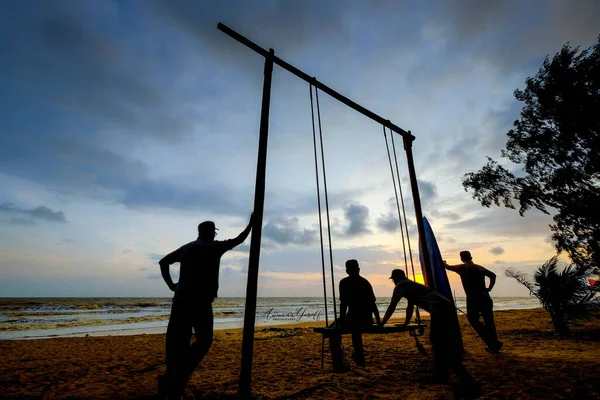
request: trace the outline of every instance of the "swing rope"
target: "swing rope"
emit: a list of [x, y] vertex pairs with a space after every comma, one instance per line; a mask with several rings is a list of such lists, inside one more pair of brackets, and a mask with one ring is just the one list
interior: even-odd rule
[[[322, 213], [321, 202], [317, 140], [316, 130], [318, 126], [323, 180], [323, 185], [327, 228], [328, 234], [329, 256], [331, 279], [334, 321], [333, 329], [339, 328], [337, 311], [332, 243], [331, 225], [329, 207], [325, 160], [322, 128], [318, 88], [314, 84], [309, 82], [309, 88], [311, 111], [311, 119], [313, 138], [313, 143], [317, 197], [319, 217], [319, 226], [323, 283], [323, 293], [325, 305], [325, 313], [326, 327], [329, 327], [327, 302], [327, 284], [326, 279]], [[394, 141], [392, 136], [392, 143], [396, 172], [395, 176], [385, 126], [382, 127], [384, 135], [394, 190], [401, 234], [406, 273], [408, 276], [408, 261], [406, 249], [407, 241], [411, 262], [413, 281], [416, 279], [407, 222], [404, 202]], [[419, 309], [417, 306], [416, 317], [419, 329], [417, 331], [411, 330], [410, 335], [414, 337], [417, 348], [423, 355], [427, 353], [417, 338], [422, 332]], [[325, 334], [323, 335], [321, 346], [321, 367], [324, 367]], [[317, 116], [317, 124], [315, 124], [315, 105]], [[342, 355], [344, 352], [343, 346], [340, 342]], [[406, 242], [403, 234], [406, 228]], [[398, 186], [396, 186], [396, 175], [398, 179]], [[402, 213], [399, 207], [402, 203]], [[402, 219], [404, 214], [404, 226]], [[314, 100], [313, 97], [313, 86], [314, 88]], [[398, 197], [398, 187], [400, 192]]]
[[[382, 126], [390, 168], [394, 190], [401, 234], [406, 275], [409, 276], [408, 267], [408, 261], [406, 251], [406, 246], [404, 232], [406, 229], [406, 240], [409, 250], [413, 281], [416, 281], [416, 277], [413, 260], [412, 251], [410, 243], [410, 236], [408, 232], [408, 228], [404, 201], [401, 183], [393, 133], [391, 131], [390, 133], [394, 155], [396, 173], [396, 177], [395, 176], [391, 158], [389, 145], [385, 126]], [[421, 327], [421, 320], [419, 307], [416, 307], [416, 320], [419, 327]], [[402, 214], [400, 210], [400, 202], [401, 201], [402, 207]], [[417, 346], [421, 352], [421, 350], [417, 340]], [[398, 196], [398, 190], [400, 193], [400, 201]], [[404, 228], [403, 225], [403, 218], [404, 216]], [[397, 187], [396, 184], [396, 178], [397, 176]]]
[[[408, 247], [409, 251], [412, 273], [413, 277], [413, 281], [416, 281], [412, 250], [410, 241], [410, 237], [408, 228], [407, 221], [405, 206], [403, 195], [402, 186], [400, 183], [400, 177], [396, 150], [395, 146], [394, 135], [391, 133], [392, 147], [394, 153], [394, 157], [397, 177], [398, 177], [398, 184], [403, 214], [406, 233]], [[416, 307], [416, 315], [417, 323], [420, 325], [421, 318], [420, 317], [419, 307]]]
[[[337, 326], [337, 311], [335, 285], [334, 272], [334, 266], [332, 249], [331, 228], [329, 208], [324, 151], [320, 107], [318, 92], [318, 88], [314, 87], [315, 95], [318, 126], [321, 156], [321, 161], [323, 176], [323, 183], [325, 202], [328, 237], [331, 278], [334, 317], [334, 326]], [[313, 131], [313, 142], [315, 161], [315, 165], [317, 188], [318, 209], [319, 214], [320, 239], [322, 262], [324, 293], [326, 320], [326, 324], [329, 325], [327, 317], [327, 297], [325, 271], [323, 232], [322, 221], [318, 165], [316, 137], [316, 132], [314, 120], [314, 111], [315, 105], [313, 99], [313, 84], [309, 83], [311, 106], [311, 111]]]
[[329, 250], [331, 274], [332, 291], [332, 295], [334, 314], [334, 326], [337, 327], [338, 322], [336, 301], [334, 273], [334, 267], [332, 251], [331, 228], [328, 198], [328, 194], [325, 165], [323, 141], [321, 119], [319, 99], [318, 92], [318, 88], [315, 87], [315, 93], [318, 123], [320, 142], [323, 175], [323, 179], [325, 200], [327, 221], [328, 237]]
[[[401, 228], [401, 233], [403, 252], [404, 257], [405, 261], [405, 267], [406, 275], [408, 275], [408, 262], [406, 252], [404, 233], [400, 209], [400, 204], [398, 196], [398, 191], [391, 158], [387, 135], [385, 126], [381, 126], [383, 127], [384, 140], [385, 139], [387, 153], [390, 169], [394, 190], [398, 215], [400, 230]], [[414, 279], [414, 268], [413, 270], [413, 281]], [[398, 174], [398, 181], [400, 178]]]
[[319, 226], [321, 254], [323, 284], [324, 302], [325, 316], [326, 326], [329, 325], [328, 319], [327, 296], [326, 283], [325, 266], [325, 262], [322, 227], [322, 218], [319, 178], [316, 137], [315, 122], [312, 84], [309, 84], [310, 97], [313, 140], [314, 156], [316, 180], [317, 195], [319, 219]]
[[398, 179], [398, 184], [401, 202], [404, 219], [404, 221], [406, 232], [407, 241], [409, 252], [410, 257], [413, 280], [415, 279], [415, 272], [414, 268], [413, 257], [410, 240], [410, 236], [408, 233], [408, 228], [406, 214], [405, 205], [403, 195], [402, 187], [400, 183], [400, 178], [397, 158], [397, 154], [395, 146], [394, 136], [395, 135], [391, 134], [392, 144], [394, 155], [396, 171]]

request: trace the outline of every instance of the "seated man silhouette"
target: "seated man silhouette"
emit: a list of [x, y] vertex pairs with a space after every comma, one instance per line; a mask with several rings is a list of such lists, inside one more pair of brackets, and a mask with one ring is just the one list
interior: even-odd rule
[[358, 260], [351, 259], [346, 262], [346, 271], [348, 276], [342, 279], [339, 284], [340, 302], [340, 324], [344, 327], [348, 327], [352, 333], [352, 340], [354, 352], [353, 357], [357, 365], [365, 367], [364, 353], [362, 341], [362, 333], [373, 326], [373, 315], [375, 315], [376, 321], [379, 326], [380, 320], [379, 312], [376, 305], [376, 299], [371, 284], [364, 278], [359, 275], [360, 270]]

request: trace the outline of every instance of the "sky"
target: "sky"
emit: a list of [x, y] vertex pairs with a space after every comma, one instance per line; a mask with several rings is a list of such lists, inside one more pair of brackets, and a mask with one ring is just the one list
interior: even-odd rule
[[[518, 118], [521, 107], [512, 94], [536, 73], [546, 56], [555, 54], [566, 42], [585, 48], [594, 43], [600, 32], [600, 4], [596, 1], [339, 1], [30, 1], [1, 1], [0, 7], [0, 296], [170, 296], [157, 263], [162, 256], [195, 239], [197, 223], [212, 219], [220, 229], [216, 239], [234, 238], [245, 226], [253, 206], [264, 59], [216, 29], [219, 20], [339, 92], [415, 135], [413, 150], [424, 215], [430, 220], [445, 260], [457, 264], [460, 250], [470, 250], [475, 261], [499, 275], [493, 296], [527, 296], [528, 291], [503, 274], [508, 266], [529, 273], [555, 254], [548, 226], [552, 217], [533, 211], [521, 218], [515, 210], [482, 207], [461, 185], [461, 176], [484, 166], [487, 156], [498, 159], [513, 121]], [[310, 102], [308, 84], [276, 66], [273, 74], [264, 217], [258, 296], [319, 296], [323, 294]], [[390, 269], [406, 267], [382, 127], [321, 92], [319, 96], [330, 210], [335, 283], [345, 276], [344, 261], [355, 258], [378, 296], [391, 296]], [[219, 296], [244, 296], [250, 239], [222, 258]], [[400, 137], [395, 137], [401, 185], [405, 199], [414, 268], [419, 272], [416, 228], [405, 156]], [[463, 294], [458, 277], [449, 272], [454, 291]], [[176, 281], [178, 266], [171, 268]]]

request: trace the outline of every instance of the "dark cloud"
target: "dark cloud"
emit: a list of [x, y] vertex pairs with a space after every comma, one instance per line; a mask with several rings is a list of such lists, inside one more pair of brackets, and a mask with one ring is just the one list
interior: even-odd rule
[[[429, 164], [434, 163], [440, 158], [439, 151], [444, 153], [445, 166], [446, 170], [455, 170], [461, 174], [484, 165], [487, 157], [498, 158], [508, 139], [507, 132], [512, 128], [512, 124], [519, 116], [522, 103], [512, 100], [501, 109], [489, 111], [485, 115], [483, 123], [477, 126], [465, 125], [461, 131], [457, 133], [454, 139], [450, 142], [440, 142], [438, 151], [432, 152], [429, 158]], [[457, 185], [461, 184], [457, 179]]]
[[581, 1], [575, 6], [571, 3], [559, 0], [505, 1], [490, 2], [453, 0], [449, 1], [435, 1], [435, 6], [428, 8], [434, 12], [428, 15], [425, 32], [432, 32], [434, 57], [444, 58], [444, 63], [431, 63], [428, 59], [418, 60], [407, 73], [407, 80], [417, 87], [425, 86], [426, 90], [438, 90], [441, 85], [456, 85], [470, 75], [474, 75], [483, 68], [487, 70], [495, 69], [504, 74], [520, 72], [524, 69], [533, 70], [539, 66], [546, 55], [553, 55], [568, 41], [575, 45], [589, 46], [597, 38], [600, 21], [600, 4], [594, 1]]
[[312, 229], [300, 228], [298, 217], [291, 217], [283, 215], [279, 215], [277, 216], [269, 217], [263, 228], [263, 234], [265, 238], [273, 241], [279, 244], [294, 244], [307, 245], [312, 243], [316, 240], [317, 234], [317, 229]]
[[252, 2], [241, 0], [231, 0], [223, 2], [201, 2], [190, 0], [175, 1], [159, 0], [152, 3], [154, 13], [159, 17], [167, 20], [195, 37], [205, 50], [225, 61], [240, 63], [246, 68], [251, 67], [248, 62], [254, 60], [255, 69], [262, 68], [262, 63], [251, 51], [216, 29], [217, 22], [222, 22], [265, 48], [272, 47], [279, 53], [288, 54], [300, 50], [324, 37], [335, 37], [340, 30], [345, 2], [337, 0], [324, 3], [316, 0], [310, 0], [299, 2], [270, 2], [266, 1]]
[[2, 203], [0, 206], [0, 213], [8, 215], [11, 224], [28, 225], [32, 225], [36, 223], [36, 221], [46, 221], [60, 223], [67, 223], [64, 213], [65, 212], [53, 210], [45, 206], [39, 206], [31, 209], [21, 208], [11, 203]]
[[383, 214], [377, 218], [376, 223], [377, 227], [385, 232], [392, 233], [396, 232], [399, 228], [399, 224], [398, 215], [393, 213]]
[[347, 225], [343, 228], [342, 235], [349, 237], [354, 237], [372, 233], [368, 227], [369, 221], [369, 210], [367, 206], [357, 203], [353, 203], [346, 206], [344, 210], [344, 217]]
[[38, 207], [30, 210], [23, 210], [27, 213], [30, 214], [33, 219], [40, 220], [45, 220], [54, 222], [65, 223], [66, 221], [64, 213], [61, 211], [54, 211], [47, 207], [43, 206]]
[[[242, 197], [232, 190], [206, 182], [197, 189], [166, 180], [155, 179], [151, 178], [147, 166], [141, 162], [130, 160], [110, 150], [62, 137], [41, 139], [33, 143], [22, 141], [15, 142], [9, 138], [0, 138], [0, 144], [5, 141], [10, 145], [0, 147], [0, 169], [17, 176], [35, 181], [40, 179], [48, 187], [63, 193], [112, 201], [134, 208], [171, 208], [181, 210], [203, 210], [235, 215], [243, 208], [236, 200]], [[30, 163], [29, 158], [36, 159], [35, 163]], [[47, 210], [36, 211], [43, 215]]]
[[[218, 184], [210, 183], [206, 176], [196, 177], [202, 184], [198, 190], [177, 182], [151, 178], [146, 165], [128, 154], [129, 145], [142, 143], [147, 140], [176, 144], [196, 133], [195, 124], [208, 115], [208, 107], [188, 107], [190, 101], [203, 101], [206, 97], [219, 102], [212, 79], [207, 79], [202, 91], [189, 95], [189, 79], [184, 86], [178, 85], [189, 66], [186, 40], [177, 40], [176, 30], [159, 33], [165, 27], [149, 20], [143, 3], [77, 2], [59, 1], [50, 4], [43, 1], [26, 1], [16, 4], [2, 3], [0, 15], [0, 51], [3, 55], [0, 71], [3, 84], [0, 101], [0, 171], [38, 183], [64, 196], [74, 195], [115, 202], [134, 208], [165, 208], [203, 210], [235, 214], [238, 205], [232, 206], [238, 196]], [[138, 17], [124, 24], [126, 14], [135, 12]], [[145, 45], [151, 32], [152, 46]], [[195, 69], [201, 76], [201, 67]]]
[[[396, 204], [395, 198], [389, 198], [386, 203], [386, 208], [390, 211], [387, 213], [383, 213], [377, 218], [376, 223], [377, 226], [381, 231], [389, 233], [395, 233], [400, 231], [400, 223], [398, 217], [398, 208]], [[417, 226], [415, 222], [413, 222], [414, 215], [412, 215], [412, 207], [407, 207], [409, 212], [406, 215], [406, 221], [404, 221], [405, 214], [402, 212], [402, 230], [406, 235], [406, 228], [408, 225], [408, 233], [412, 236], [416, 231]]]
[[214, 186], [207, 183], [199, 189], [192, 188], [165, 181], [160, 181], [148, 178], [122, 186], [123, 193], [117, 197], [124, 205], [134, 208], [168, 208], [180, 210], [201, 210], [230, 215], [239, 215], [246, 212], [240, 194], [223, 186]]
[[[250, 249], [250, 244], [248, 243], [244, 243], [240, 245], [231, 250], [235, 252], [248, 253]], [[264, 243], [261, 243], [261, 246], [264, 247]]]
[[437, 190], [435, 184], [431, 182], [423, 180], [417, 180], [418, 182], [419, 192], [421, 204], [425, 205], [433, 201], [437, 196]]
[[[243, 96], [238, 79], [224, 79], [214, 71], [249, 73], [259, 77], [262, 72], [262, 59], [216, 29], [216, 21], [223, 21], [260, 44], [274, 47], [283, 57], [314, 69], [322, 62], [339, 63], [341, 56], [331, 52], [332, 46], [362, 63], [388, 52], [392, 45], [401, 52], [411, 52], [426, 42], [421, 36], [424, 22], [440, 30], [443, 45], [424, 61], [435, 69], [416, 64], [417, 79], [406, 78], [416, 84], [457, 72], [469, 74], [474, 60], [492, 60], [491, 65], [515, 65], [534, 58], [539, 65], [542, 55], [555, 52], [570, 38], [576, 45], [596, 38], [598, 22], [598, 2], [583, 2], [574, 7], [566, 2], [505, 2], [483, 6], [478, 2], [435, 2], [417, 6], [404, 3], [378, 1], [360, 5], [361, 15], [375, 15], [371, 18], [352, 17], [346, 1], [260, 2], [235, 1], [219, 2], [180, 1], [118, 2], [25, 1], [0, 3], [0, 52], [3, 56], [0, 70], [3, 85], [0, 100], [0, 171], [39, 183], [56, 192], [115, 202], [134, 208], [162, 208], [203, 210], [237, 215], [241, 202], [239, 193], [199, 178], [201, 190], [178, 182], [152, 178], [147, 167], [127, 152], [127, 146], [120, 147], [121, 155], [113, 150], [124, 142], [144, 145], [147, 140], [173, 146], [200, 134], [196, 125], [221, 127], [227, 122], [204, 104], [232, 104], [223, 92]], [[503, 136], [486, 134], [481, 145], [496, 149]], [[354, 57], [357, 43], [366, 40], [375, 44], [359, 57]], [[423, 203], [436, 192], [420, 181]], [[328, 67], [333, 81], [348, 79], [347, 75]], [[313, 198], [296, 204], [303, 210], [315, 209]], [[260, 79], [253, 79], [246, 89], [260, 84]], [[456, 149], [456, 156], [467, 160], [470, 154], [462, 154]], [[448, 63], [430, 62], [448, 56]], [[465, 149], [472, 138], [462, 138]], [[314, 57], [307, 59], [308, 45]], [[370, 23], [379, 21], [375, 30]], [[320, 45], [326, 37], [327, 46]]]
[[[104, 10], [109, 4], [75, 3], [67, 1], [56, 1], [51, 4], [41, 1], [25, 1], [17, 7], [8, 5], [1, 22], [6, 40], [0, 45], [5, 61], [0, 68], [4, 78], [8, 78], [17, 106], [22, 95], [31, 95], [34, 89], [36, 99], [30, 103], [30, 110], [37, 113], [37, 120], [50, 129], [56, 121], [48, 112], [62, 112], [79, 121], [83, 117], [92, 118], [96, 129], [104, 128], [127, 135], [150, 136], [168, 141], [179, 141], [186, 133], [191, 133], [191, 125], [178, 110], [173, 99], [168, 94], [166, 81], [174, 68], [162, 68], [163, 79], [157, 79], [151, 72], [159, 66], [167, 66], [167, 60], [161, 63], [153, 50], [135, 44], [138, 39], [133, 30], [127, 30], [119, 21], [119, 13], [124, 11], [116, 5], [114, 10]], [[20, 121], [20, 113], [12, 117]], [[75, 129], [76, 122], [68, 126]], [[45, 105], [41, 105], [40, 100], [45, 100]]]
[[21, 218], [16, 217], [18, 218], [13, 217], [8, 220], [8, 223], [12, 225], [29, 226], [33, 226], [38, 224], [33, 220], [31, 219]]
[[502, 260], [497, 260], [493, 262], [496, 265], [501, 265], [506, 264], [506, 261]]
[[491, 249], [490, 248], [490, 253], [494, 254], [495, 255], [500, 255], [505, 253], [505, 250], [501, 247], [498, 246]]
[[600, 4], [595, 1], [580, 1], [575, 4], [559, 0], [537, 0], [525, 2], [515, 1], [481, 2], [474, 0], [464, 0], [440, 1], [436, 16], [444, 25], [448, 47], [461, 56], [470, 54], [474, 57], [488, 61], [491, 65], [508, 68], [535, 60], [538, 64], [546, 54], [554, 54], [566, 41], [586, 45], [598, 35], [598, 27], [600, 23]]
[[[379, 228], [383, 231], [389, 233], [393, 233], [400, 232], [400, 224], [397, 215], [398, 214], [391, 213], [387, 214], [383, 214], [378, 218], [376, 223]], [[408, 233], [412, 238], [417, 232], [417, 227], [416, 223], [411, 220], [413, 219], [407, 219], [406, 225], [404, 219], [402, 222], [402, 230], [406, 236], [406, 226], [408, 226]]]
[[453, 221], [457, 221], [461, 219], [460, 215], [454, 212], [448, 211], [442, 211], [434, 210], [429, 214], [434, 218], [440, 218], [449, 220]]

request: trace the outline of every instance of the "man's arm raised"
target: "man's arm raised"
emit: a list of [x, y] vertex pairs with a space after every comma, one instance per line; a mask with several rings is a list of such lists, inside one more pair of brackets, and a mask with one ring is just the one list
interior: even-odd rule
[[248, 224], [244, 230], [235, 238], [231, 239], [230, 243], [235, 247], [239, 245], [245, 241], [249, 234], [251, 230], [254, 223], [254, 213], [252, 213], [249, 220]]

